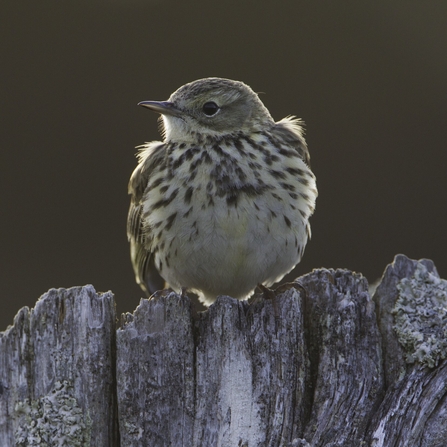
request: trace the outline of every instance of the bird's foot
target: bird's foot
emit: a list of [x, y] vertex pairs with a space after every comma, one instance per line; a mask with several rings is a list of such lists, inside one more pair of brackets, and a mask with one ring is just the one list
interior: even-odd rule
[[153, 293], [148, 299], [151, 300], [155, 300], [161, 297], [164, 297], [170, 295], [168, 294], [175, 292], [170, 288], [164, 288], [166, 289], [159, 290]]
[[285, 283], [277, 287], [274, 292], [277, 294], [283, 293], [293, 288], [300, 290], [305, 298], [307, 296], [307, 292], [304, 286], [296, 280], [296, 281]]
[[258, 284], [258, 286], [257, 286], [260, 290], [262, 294], [265, 299], [273, 300], [275, 298], [276, 294], [274, 290], [267, 287], [262, 284]]

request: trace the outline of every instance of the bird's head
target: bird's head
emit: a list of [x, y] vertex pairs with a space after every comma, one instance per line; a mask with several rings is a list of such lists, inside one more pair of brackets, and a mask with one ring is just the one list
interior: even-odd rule
[[193, 141], [197, 139], [197, 135], [205, 136], [221, 136], [241, 131], [249, 133], [273, 126], [274, 122], [269, 112], [260, 100], [257, 94], [248, 86], [242, 82], [219, 78], [205, 78], [184, 85], [172, 94], [167, 101], [143, 101], [138, 104], [161, 114], [163, 119], [165, 137], [166, 141]]

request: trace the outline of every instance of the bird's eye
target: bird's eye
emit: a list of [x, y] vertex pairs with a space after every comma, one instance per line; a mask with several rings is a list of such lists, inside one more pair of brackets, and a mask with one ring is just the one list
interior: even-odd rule
[[219, 107], [216, 103], [212, 102], [207, 102], [203, 105], [202, 110], [205, 115], [210, 117], [214, 115], [219, 111]]

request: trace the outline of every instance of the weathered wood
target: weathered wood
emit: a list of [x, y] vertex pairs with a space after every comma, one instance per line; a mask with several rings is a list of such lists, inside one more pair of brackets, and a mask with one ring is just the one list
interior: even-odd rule
[[[126, 314], [115, 338], [115, 317], [112, 294], [97, 296], [92, 287], [52, 290], [41, 298], [33, 310], [22, 309], [9, 329], [0, 336], [0, 446], [45, 445], [119, 446], [117, 424], [118, 419], [121, 446], [240, 446], [317, 447], [321, 446], [436, 447], [447, 446], [447, 281], [440, 279], [431, 260], [413, 261], [398, 255], [387, 268], [372, 300], [365, 277], [345, 270], [319, 269], [272, 293], [259, 294], [249, 303], [222, 296], [205, 312], [195, 315], [188, 297], [169, 292], [141, 302], [133, 315]], [[64, 445], [64, 437], [70, 430], [73, 435]], [[50, 433], [48, 427], [53, 431], [47, 444], [42, 439]]]
[[166, 296], [149, 300], [142, 300], [133, 315], [127, 314], [122, 328], [117, 331], [117, 376], [121, 445], [134, 447], [147, 446], [192, 446], [192, 431], [194, 420], [194, 386], [195, 388], [193, 327], [190, 300], [171, 293]]
[[0, 335], [0, 445], [5, 447], [22, 446], [118, 446], [114, 368], [115, 311], [112, 293], [97, 295], [92, 285], [67, 289], [52, 289], [41, 297], [34, 309], [22, 308], [16, 316], [13, 325]]
[[398, 284], [405, 278], [411, 278], [414, 274], [418, 263], [426, 267], [427, 271], [432, 273], [439, 278], [436, 268], [431, 260], [423, 259], [419, 261], [413, 261], [402, 255], [397, 255], [393, 263], [387, 266], [381, 281], [376, 290], [373, 298], [377, 305], [378, 323], [383, 338], [386, 342], [383, 345], [383, 356], [385, 379], [387, 387], [391, 386], [404, 376], [408, 368], [404, 358], [403, 348], [399, 342], [394, 329], [394, 317], [393, 310], [399, 295]]
[[233, 445], [238, 446], [281, 445], [301, 432], [303, 428], [303, 401], [310, 398], [305, 393], [308, 361], [304, 344], [302, 318], [299, 293], [293, 289], [271, 300], [260, 298], [251, 306], [228, 297], [221, 297], [198, 321], [199, 337], [196, 362], [197, 379], [194, 445]]
[[360, 275], [344, 270], [317, 270], [299, 280], [306, 291], [306, 315], [305, 320], [309, 329], [307, 335], [309, 345], [314, 394], [310, 409], [311, 417], [306, 427], [304, 437], [312, 446], [360, 446], [373, 413], [378, 406], [384, 391], [380, 344], [380, 336], [377, 326], [373, 304], [370, 298], [366, 279]]
[[[413, 261], [400, 254], [387, 268], [374, 296], [378, 308], [379, 322], [383, 338], [384, 353], [383, 358], [388, 387], [387, 392], [380, 407], [374, 416], [366, 439], [368, 444], [375, 447], [402, 446], [438, 447], [447, 445], [447, 363], [446, 359], [447, 331], [447, 281], [440, 279], [433, 262], [429, 260]], [[405, 312], [411, 317], [414, 333], [420, 345], [406, 346], [399, 341], [399, 334], [410, 328], [399, 327], [395, 317], [401, 309], [403, 303]], [[415, 313], [417, 301], [423, 298], [428, 298], [422, 309]], [[412, 335], [406, 334], [407, 339]]]

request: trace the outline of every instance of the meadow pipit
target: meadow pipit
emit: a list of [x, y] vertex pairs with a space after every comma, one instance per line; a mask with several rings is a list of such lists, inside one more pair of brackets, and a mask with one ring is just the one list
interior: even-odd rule
[[206, 78], [186, 84], [173, 93], [167, 102], [145, 101], [139, 104], [162, 115], [164, 142], [153, 141], [140, 147], [139, 162], [129, 181], [129, 192], [132, 196], [128, 219], [128, 229], [133, 267], [139, 284], [149, 294], [164, 287], [165, 280], [175, 291], [189, 290], [198, 294], [202, 302], [209, 305], [221, 294], [241, 299], [249, 298], [258, 284], [269, 286], [278, 281], [300, 261], [310, 233], [309, 217], [313, 214], [317, 193], [315, 177], [309, 167], [309, 154], [303, 135], [303, 121], [289, 116], [276, 123], [253, 89], [241, 82], [219, 78]]

